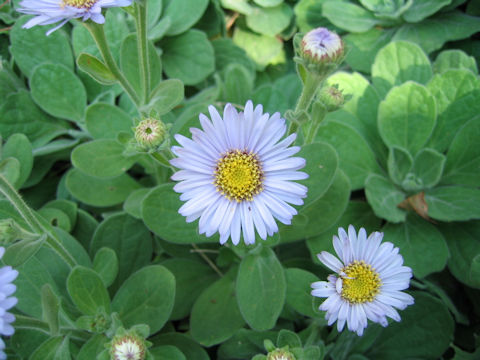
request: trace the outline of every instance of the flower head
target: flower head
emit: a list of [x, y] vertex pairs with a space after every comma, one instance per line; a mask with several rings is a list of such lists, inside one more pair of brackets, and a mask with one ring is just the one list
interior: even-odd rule
[[304, 56], [316, 62], [334, 62], [343, 57], [344, 49], [343, 41], [336, 33], [320, 27], [312, 30], [305, 35], [304, 36], [301, 43], [301, 51]]
[[162, 144], [166, 137], [167, 129], [165, 125], [162, 121], [151, 118], [149, 118], [141, 121], [134, 129], [135, 133], [135, 138], [140, 145], [145, 148], [150, 149], [155, 148]]
[[113, 338], [111, 345], [111, 360], [144, 360], [146, 353], [146, 347], [144, 339], [132, 332], [121, 335], [118, 335]]
[[385, 326], [389, 325], [386, 316], [400, 322], [400, 317], [395, 308], [402, 310], [414, 303], [413, 297], [401, 291], [408, 288], [412, 272], [411, 268], [403, 265], [403, 257], [398, 253], [399, 249], [389, 242], [382, 243], [383, 233], [375, 232], [367, 238], [365, 229], [361, 228], [357, 235], [354, 227], [350, 225], [347, 234], [343, 228], [339, 228], [338, 237], [334, 235], [333, 242], [334, 248], [340, 260], [328, 252], [323, 251], [318, 257], [321, 262], [337, 274], [330, 275], [327, 282], [323, 281], [312, 283], [312, 295], [318, 297], [327, 297], [320, 307], [321, 311], [326, 311], [326, 318], [330, 326], [337, 320], [337, 328], [341, 332], [346, 322], [349, 330], [356, 332], [360, 337], [367, 325], [367, 319]]
[[[18, 301], [16, 297], [10, 296], [16, 292], [16, 286], [11, 282], [16, 279], [19, 271], [13, 270], [11, 266], [4, 266], [0, 268], [0, 335], [9, 336], [13, 335], [15, 331], [11, 323], [15, 321], [15, 316], [7, 311], [17, 304]], [[5, 345], [2, 339], [0, 337], [0, 359], [7, 359], [3, 351]], [[5, 248], [0, 247], [0, 259], [2, 258], [5, 252]]]
[[180, 181], [173, 189], [181, 194], [180, 199], [187, 202], [179, 209], [179, 213], [186, 217], [187, 222], [191, 222], [199, 218], [199, 231], [209, 237], [218, 231], [222, 245], [231, 237], [235, 246], [239, 243], [241, 232], [246, 244], [253, 244], [255, 240], [255, 228], [262, 240], [279, 230], [274, 218], [285, 224], [290, 224], [292, 217], [298, 212], [289, 204], [302, 205], [308, 188], [292, 181], [308, 178], [308, 174], [297, 171], [305, 166], [305, 160], [301, 157], [291, 157], [301, 149], [297, 146], [289, 147], [296, 138], [295, 133], [280, 141], [286, 131], [285, 121], [278, 112], [270, 116], [259, 104], [254, 108], [252, 102], [248, 101], [243, 112], [238, 113], [230, 103], [225, 106], [223, 119], [212, 105], [208, 108], [212, 120], [200, 113], [200, 122], [203, 129], [191, 128], [192, 140], [177, 134], [175, 138], [181, 146], [171, 147], [177, 158], [171, 160], [171, 164], [181, 169], [172, 176], [173, 180]]
[[26, 14], [34, 15], [36, 16], [23, 25], [23, 28], [30, 28], [37, 25], [47, 25], [55, 23], [59, 23], [59, 25], [46, 32], [49, 35], [70, 20], [76, 18], [82, 18], [83, 21], [90, 19], [96, 23], [103, 24], [105, 19], [101, 12], [102, 8], [129, 6], [133, 0], [22, 0], [19, 4], [17, 11]]
[[295, 356], [287, 349], [281, 348], [283, 349], [276, 349], [273, 351], [268, 353], [267, 358], [267, 360], [296, 360]]

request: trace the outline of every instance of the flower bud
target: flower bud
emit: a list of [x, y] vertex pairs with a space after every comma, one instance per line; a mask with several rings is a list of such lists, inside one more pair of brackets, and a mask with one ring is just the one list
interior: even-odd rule
[[110, 351], [111, 357], [112, 360], [144, 360], [146, 356], [147, 346], [144, 339], [137, 335], [135, 331], [131, 331], [125, 332], [122, 328], [122, 331], [112, 339]]
[[277, 349], [273, 351], [268, 353], [267, 358], [267, 360], [296, 360], [295, 356], [290, 352], [287, 350], [283, 348], [281, 349]]
[[324, 86], [320, 91], [318, 95], [319, 99], [325, 107], [328, 112], [332, 112], [339, 109], [345, 102], [345, 98], [341, 90], [338, 89], [338, 86]]
[[166, 138], [167, 132], [167, 128], [162, 121], [151, 118], [148, 118], [141, 121], [135, 128], [135, 138], [137, 142], [141, 146], [146, 149], [152, 149], [156, 148], [162, 144]]
[[298, 53], [301, 59], [295, 59], [304, 66], [307, 71], [325, 77], [333, 71], [343, 61], [344, 55], [344, 44], [341, 38], [336, 33], [324, 28], [316, 28], [304, 35], [299, 45]]

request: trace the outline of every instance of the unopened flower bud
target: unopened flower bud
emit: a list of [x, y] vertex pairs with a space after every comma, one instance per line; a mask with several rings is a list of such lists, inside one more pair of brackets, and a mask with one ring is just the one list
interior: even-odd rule
[[287, 350], [283, 348], [281, 349], [277, 349], [273, 351], [268, 353], [267, 358], [267, 360], [296, 360], [295, 356], [290, 352]]
[[345, 102], [345, 98], [341, 90], [338, 89], [338, 86], [325, 86], [320, 90], [319, 95], [319, 99], [326, 108], [328, 112], [332, 112], [339, 109]]
[[304, 35], [297, 50], [299, 56], [296, 60], [304, 66], [307, 71], [325, 77], [337, 68], [337, 66], [343, 61], [344, 55], [344, 44], [341, 38], [336, 33], [324, 28], [316, 28]]
[[135, 131], [135, 138], [138, 143], [143, 147], [147, 149], [152, 149], [156, 148], [162, 144], [166, 138], [167, 128], [163, 122], [152, 118], [147, 119], [143, 120], [136, 126]]

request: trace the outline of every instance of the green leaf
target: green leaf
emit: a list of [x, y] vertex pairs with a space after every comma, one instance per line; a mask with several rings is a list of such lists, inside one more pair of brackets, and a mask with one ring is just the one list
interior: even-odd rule
[[400, 249], [401, 254], [405, 260], [405, 265], [411, 267], [415, 276], [419, 278], [422, 278], [434, 272], [442, 271], [445, 266], [449, 256], [449, 252], [444, 238], [441, 233], [435, 226], [413, 213], [408, 215], [405, 222], [397, 225], [393, 224], [388, 224], [382, 229], [384, 233], [384, 239], [391, 242]]
[[172, 272], [176, 279], [175, 302], [170, 319], [173, 320], [179, 320], [188, 316], [194, 303], [200, 294], [218, 278], [217, 274], [208, 266], [193, 260], [178, 257], [169, 259], [163, 262], [162, 265]]
[[377, 339], [366, 355], [370, 359], [387, 360], [394, 360], [430, 358], [433, 359], [441, 358], [442, 354], [446, 351], [453, 339], [454, 326], [454, 322], [446, 306], [438, 299], [432, 296], [422, 292], [415, 292], [413, 295], [415, 299], [415, 304], [409, 307], [401, 313], [402, 321], [389, 324], [389, 326], [382, 331]]
[[322, 7], [325, 0], [301, 0], [294, 6], [294, 10], [296, 18], [296, 23], [299, 28], [300, 32], [305, 33], [315, 28], [320, 27], [324, 27], [331, 26], [328, 20], [322, 16]]
[[71, 201], [62, 199], [56, 199], [58, 200], [53, 200], [45, 204], [43, 208], [51, 208], [61, 210], [69, 219], [69, 221], [72, 227], [76, 225], [77, 214], [78, 208], [77, 204]]
[[73, 302], [80, 311], [87, 315], [95, 315], [102, 307], [108, 314], [110, 311], [110, 298], [101, 278], [99, 276], [94, 270], [81, 266], [76, 266], [71, 272], [67, 280], [67, 289]]
[[302, 347], [302, 343], [300, 337], [295, 333], [291, 331], [285, 329], [281, 329], [278, 335], [276, 344], [277, 348], [282, 348], [286, 346], [287, 346], [291, 349], [296, 348], [300, 348]]
[[453, 101], [437, 119], [437, 124], [429, 142], [429, 147], [434, 147], [437, 151], [442, 152], [446, 151], [459, 130], [469, 121], [477, 121], [480, 117], [480, 90], [474, 90]]
[[106, 85], [111, 85], [117, 82], [116, 78], [111, 71], [107, 68], [105, 64], [96, 57], [92, 55], [85, 53], [80, 53], [77, 59], [77, 65], [79, 69], [83, 71], [89, 75], [94, 79], [100, 83]]
[[133, 274], [125, 281], [117, 292], [112, 302], [112, 310], [118, 312], [124, 326], [128, 328], [136, 324], [147, 324], [150, 328], [150, 333], [156, 333], [161, 329], [168, 319], [173, 307], [175, 295], [175, 278], [165, 267], [158, 265], [152, 265], [143, 268]]
[[2, 120], [0, 123], [0, 130], [2, 137], [7, 138], [16, 133], [24, 133], [35, 148], [41, 146], [47, 143], [52, 139], [67, 132], [68, 125], [65, 121], [56, 119], [44, 113], [31, 99], [29, 92], [21, 90], [19, 92], [11, 94], [7, 98], [3, 100], [0, 106], [0, 117]]
[[452, 0], [418, 0], [413, 2], [411, 6], [403, 13], [402, 17], [408, 22], [414, 23], [419, 22], [433, 14], [435, 14], [438, 10], [452, 2]]
[[446, 158], [444, 155], [431, 148], [424, 148], [418, 152], [414, 160], [413, 166], [411, 170], [412, 178], [408, 180], [408, 175], [403, 184], [403, 188], [408, 191], [416, 191], [433, 187], [439, 182], [442, 175]]
[[20, 162], [15, 158], [9, 158], [2, 160], [0, 163], [0, 173], [10, 184], [14, 184], [19, 180], [20, 176]]
[[235, 283], [233, 277], [234, 273], [229, 273], [205, 289], [197, 299], [193, 306], [190, 318], [190, 331], [193, 338], [201, 344], [207, 347], [221, 343], [231, 337], [236, 331], [244, 326], [245, 322], [237, 304], [237, 300], [235, 290]]
[[384, 100], [380, 103], [378, 115], [378, 125], [380, 134], [385, 143], [390, 147], [395, 146], [401, 147], [408, 150], [412, 155], [416, 154], [424, 145], [428, 140], [432, 133], [436, 123], [436, 105], [435, 100], [426, 87], [410, 81], [399, 86], [392, 88]]
[[172, 333], [161, 334], [149, 339], [153, 342], [155, 346], [162, 345], [172, 345], [178, 348], [184, 354], [186, 359], [191, 360], [210, 360], [210, 358], [205, 350], [193, 340], [189, 337], [181, 333], [171, 332]]
[[428, 215], [435, 219], [445, 221], [466, 221], [472, 219], [476, 219], [480, 218], [480, 190], [473, 188], [469, 188], [457, 186], [446, 186], [444, 187], [438, 187], [427, 192], [426, 191], [425, 199], [428, 206]]
[[142, 217], [141, 211], [142, 205], [143, 200], [150, 190], [150, 188], [141, 188], [132, 192], [125, 201], [123, 205], [123, 210], [131, 216], [137, 219], [141, 219]]
[[163, 346], [159, 346], [152, 349], [149, 349], [149, 353], [153, 355], [155, 359], [159, 359], [180, 360], [187, 360], [185, 356], [179, 349], [174, 346], [169, 345], [165, 345]]
[[461, 282], [468, 286], [480, 289], [480, 278], [474, 270], [478, 265], [478, 257], [480, 254], [480, 221], [471, 221], [464, 223], [457, 223], [453, 222], [440, 224], [440, 229], [444, 235], [448, 245], [451, 256], [448, 261], [448, 267], [451, 273]]
[[436, 99], [438, 115], [442, 113], [448, 108], [448, 106], [452, 103], [463, 96], [475, 90], [480, 90], [480, 81], [476, 75], [469, 70], [461, 69], [451, 69], [440, 74], [436, 74], [429, 82], [427, 86], [431, 93]]
[[[382, 220], [375, 216], [370, 206], [366, 202], [356, 201], [350, 201], [341, 218], [334, 224], [320, 235], [313, 237], [307, 239], [307, 245], [314, 263], [321, 264], [317, 256], [321, 251], [327, 251], [331, 253], [335, 253], [332, 240], [333, 235], [337, 234], [339, 226], [347, 229], [349, 225], [353, 225], [357, 230], [361, 227], [363, 227], [370, 233], [379, 229]], [[287, 303], [288, 301], [288, 291], [287, 293]]]
[[37, 253], [37, 251], [41, 248], [47, 237], [44, 235], [35, 240], [23, 240], [10, 245], [6, 250], [2, 260], [6, 264], [12, 266], [13, 268], [17, 268], [28, 260]]
[[105, 344], [111, 341], [105, 335], [101, 334], [97, 334], [92, 336], [88, 341], [84, 343], [77, 355], [76, 360], [87, 360], [96, 359], [97, 355], [98, 354], [105, 349]]
[[[162, 58], [165, 72], [169, 78], [176, 78], [182, 81], [186, 85], [195, 85], [202, 81], [213, 72], [215, 68], [213, 48], [204, 33], [198, 30], [192, 29], [180, 35], [166, 39], [161, 44], [162, 48], [164, 52]], [[172, 4], [177, 1], [171, 1]], [[190, 13], [191, 9], [188, 12]]]
[[256, 251], [251, 253], [242, 259], [237, 277], [236, 288], [237, 299], [241, 314], [250, 327], [258, 331], [268, 330], [274, 327], [280, 314], [285, 302], [286, 292], [286, 283], [284, 271], [281, 264], [272, 249], [265, 247], [261, 247]]
[[425, 52], [430, 53], [435, 50], [440, 49], [446, 42], [456, 40], [467, 38], [478, 31], [480, 20], [478, 17], [470, 16], [458, 11], [439, 13], [439, 14], [424, 20], [418, 23], [402, 25], [396, 33], [393, 39], [395, 41], [402, 40], [417, 43]]
[[20, 134], [14, 134], [8, 138], [2, 149], [2, 158], [4, 159], [12, 157], [18, 160], [20, 166], [19, 169], [19, 176], [17, 180], [14, 184], [16, 188], [20, 188], [25, 182], [29, 176], [32, 170], [33, 166], [33, 149], [31, 144], [27, 137], [23, 134], [19, 133]]
[[233, 64], [238, 64], [242, 65], [250, 72], [250, 76], [255, 76], [255, 64], [250, 58], [245, 51], [245, 50], [234, 44], [231, 38], [219, 38], [212, 41], [211, 43], [213, 46], [215, 54], [215, 65], [218, 70], [221, 71], [225, 70], [227, 67]]
[[382, 176], [376, 174], [372, 174], [366, 179], [365, 192], [368, 202], [376, 215], [391, 222], [396, 223], [405, 221], [405, 212], [397, 207], [405, 198], [405, 194], [395, 187], [389, 180]]
[[136, 161], [136, 157], [127, 157], [123, 155], [125, 147], [117, 141], [109, 139], [99, 139], [79, 145], [73, 151], [71, 155], [72, 164], [81, 171], [87, 175], [99, 178], [109, 178], [119, 176], [125, 173]]
[[42, 303], [42, 318], [49, 326], [51, 335], [55, 335], [58, 334], [59, 328], [59, 316], [60, 300], [57, 296], [52, 289], [51, 285], [47, 283], [43, 285], [41, 289]]
[[442, 179], [442, 184], [457, 184], [475, 187], [479, 185], [480, 171], [480, 150], [478, 146], [478, 140], [480, 136], [480, 122], [477, 118], [470, 121], [459, 130], [452, 143], [447, 154], [447, 159], [445, 167], [445, 173]]
[[157, 87], [152, 91], [150, 103], [147, 106], [147, 108], [153, 108], [160, 115], [166, 114], [170, 111], [184, 99], [184, 86], [181, 80], [174, 79], [170, 79], [160, 82]]
[[41, 346], [36, 349], [34, 353], [33, 352], [29, 358], [31, 360], [67, 360], [71, 359], [69, 348], [69, 337], [58, 336], [57, 337], [53, 337], [44, 342]]
[[356, 33], [368, 31], [376, 25], [378, 21], [373, 15], [373, 14], [359, 6], [349, 2], [329, 1], [325, 1], [322, 8], [323, 16], [336, 26], [347, 31]]
[[[141, 65], [138, 57], [137, 34], [130, 34], [122, 42], [120, 53], [120, 66], [125, 76], [135, 90], [137, 94], [142, 94], [142, 84]], [[148, 61], [149, 67], [148, 74], [150, 79], [151, 87], [149, 91], [160, 83], [162, 76], [162, 68], [160, 58], [154, 45], [149, 40], [147, 44], [148, 48]]]
[[83, 202], [90, 205], [102, 207], [116, 205], [122, 203], [128, 196], [131, 192], [141, 187], [138, 183], [129, 176], [124, 174], [114, 178], [102, 179], [87, 175], [76, 169], [73, 169], [68, 172], [66, 179], [66, 186], [68, 190], [74, 197]]
[[23, 16], [18, 20], [10, 31], [11, 51], [16, 63], [24, 74], [31, 78], [34, 68], [38, 65], [47, 62], [55, 64], [65, 65], [68, 69], [73, 70], [74, 64], [74, 60], [68, 38], [62, 30], [53, 32], [48, 38], [45, 34], [49, 27], [39, 26], [26, 30], [21, 27], [31, 18], [28, 16]]
[[183, 33], [195, 24], [201, 17], [207, 8], [209, 1], [207, 0], [163, 0], [163, 5], [162, 18], [170, 17], [171, 21], [171, 24], [169, 29], [167, 35], [171, 36]]
[[118, 273], [119, 268], [118, 259], [115, 252], [111, 249], [106, 247], [102, 247], [96, 252], [95, 257], [93, 263], [93, 268], [101, 278], [105, 286], [105, 287], [109, 287], [114, 281]]
[[364, 188], [365, 180], [371, 173], [380, 173], [381, 171], [376, 160], [375, 155], [372, 150], [364, 139], [355, 129], [348, 125], [332, 120], [324, 123], [319, 128], [315, 139], [325, 141], [331, 145], [337, 151], [339, 159], [339, 166], [349, 178], [353, 190]]
[[411, 80], [421, 84], [426, 84], [432, 76], [432, 71], [430, 62], [428, 58], [421, 48], [416, 44], [404, 41], [395, 41], [388, 44], [379, 51], [372, 66], [372, 81], [382, 99], [386, 95], [390, 88], [404, 83]]
[[142, 222], [126, 214], [120, 213], [106, 218], [97, 228], [93, 236], [90, 247], [90, 254], [94, 255], [104, 247], [114, 250], [118, 261], [118, 274], [112, 288], [116, 289], [135, 271], [148, 264], [152, 258], [152, 237]]
[[86, 105], [86, 92], [82, 82], [72, 71], [63, 65], [55, 64], [42, 64], [35, 68], [30, 79], [30, 86], [33, 99], [43, 110], [53, 116], [79, 122], [83, 122]]
[[254, 2], [258, 5], [262, 7], [274, 7], [282, 3], [285, 0], [254, 0]]
[[401, 185], [403, 181], [412, 168], [413, 163], [413, 159], [409, 152], [400, 147], [394, 146], [389, 149], [388, 162], [388, 171], [389, 175], [393, 182], [397, 185]]
[[288, 27], [291, 21], [293, 15], [293, 11], [289, 5], [283, 3], [276, 6], [263, 8], [257, 7], [253, 7], [251, 12], [246, 17], [247, 26], [254, 31], [261, 34], [272, 36], [274, 36], [280, 33]]
[[[317, 316], [313, 308], [313, 298], [310, 292], [312, 283], [319, 280], [317, 276], [305, 270], [296, 268], [289, 268], [285, 270], [286, 280], [287, 284], [286, 303], [299, 313], [306, 316], [313, 318]], [[278, 342], [276, 346], [280, 346]]]
[[336, 173], [333, 182], [324, 195], [307, 206], [303, 206], [299, 211], [299, 213], [293, 217], [291, 225], [287, 225], [279, 224], [279, 231], [281, 242], [286, 242], [295, 241], [311, 237], [320, 234], [334, 224], [340, 217], [345, 210], [350, 196], [350, 184], [347, 176], [339, 169]]
[[255, 34], [241, 29], [239, 27], [235, 27], [233, 38], [234, 43], [245, 51], [251, 59], [255, 62], [257, 70], [262, 71], [268, 64], [275, 64], [282, 61], [284, 56], [282, 42], [277, 38], [268, 36]]
[[445, 50], [440, 53], [436, 58], [433, 64], [433, 69], [434, 73], [442, 73], [450, 69], [464, 69], [469, 70], [478, 75], [478, 70], [476, 61], [474, 57], [468, 55], [461, 50], [453, 49], [451, 50]]
[[130, 116], [119, 107], [104, 103], [96, 103], [88, 106], [86, 113], [86, 126], [88, 131], [94, 139], [116, 139], [119, 132], [123, 132], [132, 133], [133, 122]]
[[69, 217], [62, 211], [57, 209], [51, 208], [43, 208], [38, 210], [38, 214], [49, 223], [54, 226], [57, 226], [69, 233], [72, 227]]
[[197, 222], [190, 223], [186, 223], [185, 218], [177, 212], [183, 203], [179, 198], [179, 194], [173, 192], [173, 184], [162, 184], [151, 190], [149, 194], [144, 198], [143, 203], [142, 216], [146, 226], [161, 238], [167, 241], [179, 244], [186, 244], [204, 242], [218, 242], [218, 236], [213, 236], [213, 238], [206, 238], [205, 236], [198, 234], [197, 226]]
[[225, 101], [237, 104], [243, 104], [251, 98], [254, 86], [254, 79], [250, 72], [242, 65], [238, 64], [232, 64], [225, 68], [225, 74], [224, 93], [223, 97]]

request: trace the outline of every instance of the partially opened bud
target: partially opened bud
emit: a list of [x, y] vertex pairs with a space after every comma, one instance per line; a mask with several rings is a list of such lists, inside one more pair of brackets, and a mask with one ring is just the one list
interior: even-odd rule
[[277, 349], [273, 351], [268, 353], [267, 358], [267, 360], [296, 360], [295, 356], [290, 352], [287, 350], [283, 348], [281, 349]]
[[327, 111], [331, 112], [336, 110], [340, 108], [345, 102], [345, 98], [341, 90], [338, 89], [338, 86], [324, 86], [320, 91], [318, 96], [320, 100], [327, 110]]
[[144, 360], [146, 355], [146, 347], [145, 340], [137, 335], [133, 332], [129, 332], [122, 335], [118, 335], [114, 337], [111, 343], [111, 360]]

